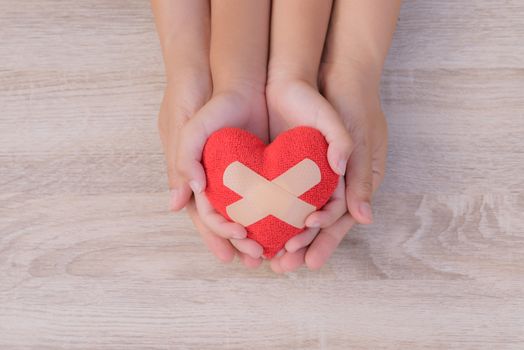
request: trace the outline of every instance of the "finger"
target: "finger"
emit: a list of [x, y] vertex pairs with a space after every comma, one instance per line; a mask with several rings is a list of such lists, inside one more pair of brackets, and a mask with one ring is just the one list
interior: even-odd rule
[[195, 193], [195, 201], [200, 220], [213, 232], [224, 238], [229, 239], [233, 238], [242, 239], [247, 236], [247, 231], [242, 225], [226, 220], [223, 216], [216, 212], [206, 197], [205, 193]]
[[239, 251], [246, 254], [254, 259], [258, 259], [262, 257], [263, 250], [262, 246], [255, 241], [251, 239], [246, 238], [244, 239], [230, 239], [231, 244]]
[[301, 120], [301, 125], [305, 125], [313, 127], [320, 131], [326, 139], [328, 146], [327, 158], [331, 168], [336, 173], [340, 175], [345, 175], [346, 167], [352, 148], [352, 141], [350, 135], [340, 117], [330, 103], [316, 90], [303, 84], [299, 84], [288, 89], [285, 97], [281, 98], [285, 100], [295, 101], [283, 109], [280, 113], [300, 116]]
[[206, 188], [206, 182], [204, 169], [201, 163], [202, 153], [206, 141], [209, 136], [201, 120], [196, 117], [186, 123], [179, 135], [179, 140], [176, 157], [176, 171], [181, 174], [192, 190], [195, 194], [200, 193]]
[[275, 257], [270, 260], [270, 267], [273, 271], [274, 272], [278, 274], [282, 274], [286, 271], [281, 267], [280, 262], [280, 257]]
[[174, 212], [179, 211], [185, 207], [190, 199], [192, 194], [190, 187], [186, 183], [183, 183], [172, 186], [170, 190], [170, 210]]
[[295, 252], [287, 252], [280, 258], [279, 263], [280, 266], [284, 272], [291, 272], [296, 270], [300, 267], [305, 263], [305, 255], [307, 248], [303, 248]]
[[241, 252], [237, 252], [238, 255], [241, 262], [247, 267], [251, 269], [256, 268], [262, 263], [262, 259], [260, 258], [254, 258], [248, 255]]
[[274, 258], [279, 258], [285, 254], [286, 252], [285, 248], [281, 248], [274, 256]]
[[306, 252], [305, 258], [305, 262], [308, 268], [312, 270], [318, 269], [324, 265], [340, 243], [343, 238], [354, 224], [356, 222], [348, 213], [341, 218], [332, 226], [321, 230]]
[[168, 177], [170, 192], [170, 209], [175, 212], [181, 210], [187, 203], [190, 199], [192, 195], [191, 189], [186, 181], [184, 181], [176, 169], [176, 153], [180, 126], [177, 124], [179, 123], [178, 118], [174, 118], [174, 121], [170, 125], [170, 137], [166, 140], [167, 148], [165, 152], [167, 165]]
[[187, 184], [180, 181], [180, 178], [176, 171], [175, 165], [176, 149], [178, 129], [178, 123], [179, 119], [186, 119], [181, 117], [179, 118], [175, 116], [170, 117], [168, 113], [166, 94], [164, 96], [159, 113], [158, 122], [158, 127], [160, 136], [167, 165], [168, 180], [170, 191], [170, 211], [178, 211], [186, 205], [191, 196], [191, 191]]
[[320, 230], [319, 228], [308, 228], [301, 233], [293, 237], [285, 243], [285, 247], [286, 251], [293, 253], [304, 247], [308, 246], [318, 234]]
[[200, 234], [204, 242], [208, 248], [220, 261], [228, 263], [234, 259], [235, 255], [235, 249], [228, 240], [216, 235], [210, 230], [205, 226], [199, 218], [195, 205], [194, 201], [190, 201], [187, 206], [187, 211], [190, 217]]
[[241, 113], [234, 104], [239, 102], [233, 99], [226, 100], [218, 96], [213, 98], [196, 113], [193, 118], [189, 119], [185, 124], [180, 131], [179, 142], [177, 146], [177, 155], [176, 170], [186, 179], [194, 193], [199, 193], [205, 190], [206, 185], [206, 181], [204, 169], [201, 163], [203, 149], [207, 140], [212, 133], [227, 126], [235, 126], [240, 127], [247, 117], [236, 114], [231, 115], [231, 110]]
[[317, 110], [314, 116], [315, 127], [324, 135], [328, 144], [328, 150], [327, 155], [328, 161], [333, 171], [341, 176], [345, 174], [347, 166], [348, 160], [351, 154], [353, 145], [350, 135], [340, 117], [333, 107], [321, 96], [316, 96], [319, 100]]
[[345, 194], [345, 183], [343, 177], [340, 177], [338, 184], [332, 196], [326, 205], [319, 210], [312, 213], [306, 218], [305, 225], [308, 227], [322, 228], [332, 226], [347, 210], [347, 206]]
[[284, 248], [282, 248], [270, 261], [269, 259], [270, 267], [275, 273], [280, 274], [284, 273], [284, 271], [280, 265], [280, 259], [285, 253], [286, 252]]
[[371, 199], [373, 191], [373, 176], [371, 150], [369, 142], [363, 141], [355, 148], [350, 158], [348, 166], [348, 171], [346, 177], [346, 192], [347, 206], [350, 213], [356, 221], [362, 224], [371, 224], [373, 219], [371, 205]]

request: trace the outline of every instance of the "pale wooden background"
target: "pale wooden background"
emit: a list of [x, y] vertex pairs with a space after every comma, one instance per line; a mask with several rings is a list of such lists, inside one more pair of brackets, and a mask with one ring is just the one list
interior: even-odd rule
[[164, 167], [155, 125], [164, 82], [160, 52], [147, 0], [119, 1], [0, 0], [0, 349], [365, 349], [524, 349], [524, 1], [425, 0], [405, 2], [384, 77], [383, 100], [390, 124], [391, 138], [387, 178], [376, 200], [376, 224], [351, 231], [328, 265], [319, 272], [300, 271], [277, 277], [266, 266], [250, 272], [238, 264], [221, 265], [207, 252], [186, 216], [168, 214]]

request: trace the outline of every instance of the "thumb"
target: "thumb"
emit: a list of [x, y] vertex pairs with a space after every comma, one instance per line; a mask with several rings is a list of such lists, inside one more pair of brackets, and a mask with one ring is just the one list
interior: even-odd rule
[[177, 152], [175, 168], [177, 173], [180, 174], [183, 180], [191, 189], [195, 193], [201, 193], [206, 188], [206, 181], [204, 169], [201, 163], [203, 149], [206, 141], [209, 135], [207, 133], [200, 120], [196, 116], [189, 120], [180, 131], [179, 140], [177, 147]]
[[227, 126], [228, 120], [225, 116], [224, 106], [219, 99], [213, 98], [191, 118], [187, 122], [180, 130], [179, 141], [177, 145], [176, 170], [195, 193], [200, 193], [204, 191], [206, 187], [206, 178], [204, 169], [201, 163], [203, 149], [207, 140], [212, 133], [222, 128]]
[[176, 152], [178, 140], [178, 128], [177, 126], [183, 118], [179, 116], [170, 117], [169, 114], [166, 97], [164, 96], [161, 107], [158, 120], [158, 128], [167, 166], [168, 181], [170, 192], [170, 210], [175, 212], [180, 210], [186, 206], [191, 196], [191, 191], [188, 185], [181, 180], [180, 176], [176, 170]]
[[325, 99], [321, 98], [315, 117], [315, 126], [324, 136], [329, 145], [327, 155], [328, 161], [333, 171], [341, 176], [345, 174], [349, 158], [352, 152], [353, 144], [350, 135], [341, 119], [336, 111]]
[[354, 149], [349, 161], [346, 177], [346, 196], [348, 209], [352, 217], [358, 222], [362, 224], [369, 224], [373, 221], [371, 205], [371, 199], [373, 191], [373, 178], [371, 152], [365, 142]]
[[187, 183], [181, 177], [176, 168], [176, 156], [179, 140], [179, 128], [176, 124], [176, 117], [175, 119], [174, 125], [170, 125], [170, 129], [173, 137], [169, 137], [166, 141], [166, 151], [168, 180], [170, 192], [170, 207], [171, 211], [177, 212], [186, 206], [191, 197], [192, 193]]
[[170, 193], [170, 210], [175, 212], [180, 210], [185, 207], [191, 197], [192, 192], [188, 184], [180, 179], [180, 176], [176, 170], [174, 157], [171, 157], [168, 161], [168, 177]]

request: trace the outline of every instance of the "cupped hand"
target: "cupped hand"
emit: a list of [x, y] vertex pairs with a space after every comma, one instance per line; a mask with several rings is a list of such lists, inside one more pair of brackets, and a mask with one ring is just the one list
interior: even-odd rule
[[[271, 261], [271, 266], [274, 271], [279, 273], [293, 271], [305, 263], [311, 269], [318, 269], [324, 265], [352, 226], [357, 222], [365, 224], [372, 222], [370, 202], [373, 194], [383, 180], [385, 168], [387, 148], [387, 125], [381, 107], [378, 91], [366, 84], [366, 73], [356, 68], [347, 66], [343, 69], [323, 64], [320, 71], [320, 91], [343, 121], [345, 129], [349, 131], [353, 144], [353, 149], [347, 165], [346, 176], [337, 189], [330, 202], [321, 210], [311, 214], [307, 221], [310, 228], [288, 241], [285, 247], [285, 251]], [[327, 217], [319, 228], [311, 227], [317, 216]], [[344, 208], [339, 207], [340, 202], [345, 203]], [[272, 123], [270, 127], [273, 133]]]
[[387, 132], [387, 123], [381, 106], [379, 90], [379, 84], [371, 83], [370, 73], [356, 64], [341, 65], [325, 63], [321, 66], [320, 75], [320, 87], [323, 94], [337, 111], [342, 118], [351, 135], [354, 144], [354, 148], [348, 163], [346, 175], [346, 194], [347, 206], [350, 214], [358, 223], [369, 224], [373, 221], [371, 206], [372, 197], [384, 178], [386, 162], [388, 137]]
[[247, 86], [238, 86], [238, 90], [214, 91], [213, 96], [194, 116], [189, 119], [180, 130], [176, 159], [176, 171], [192, 189], [195, 197], [195, 210], [191, 213], [198, 214], [198, 221], [210, 231], [223, 238], [228, 240], [238, 251], [244, 253], [243, 259], [247, 266], [255, 266], [260, 263], [263, 250], [262, 246], [252, 239], [247, 238], [247, 231], [242, 225], [229, 221], [215, 211], [205, 195], [206, 179], [204, 170], [201, 162], [204, 145], [212, 133], [226, 127], [237, 127], [252, 132], [266, 142], [268, 137], [267, 124], [267, 116], [264, 92]]
[[[328, 160], [333, 170], [340, 175], [345, 174], [348, 159], [351, 153], [352, 141], [346, 129], [342, 120], [330, 103], [322, 96], [316, 87], [303, 80], [297, 79], [269, 79], [266, 92], [269, 115], [270, 134], [272, 139], [287, 129], [302, 125], [310, 126], [319, 130], [325, 137], [328, 143]], [[306, 220], [306, 230], [287, 242], [283, 252], [271, 260], [271, 266], [275, 272], [281, 272], [280, 263], [284, 264], [286, 270], [294, 270], [304, 263], [307, 252], [306, 246], [325, 245], [326, 229], [333, 226], [340, 227], [339, 221], [347, 211], [342, 177], [333, 195], [328, 202], [322, 209], [311, 214]], [[314, 257], [316, 249], [312, 249]]]
[[[327, 158], [332, 170], [341, 176], [345, 174], [347, 167], [347, 163], [352, 151], [352, 140], [336, 110], [332, 106], [320, 93], [318, 88], [305, 80], [293, 78], [280, 78], [283, 74], [270, 71], [266, 92], [269, 117], [269, 126], [271, 139], [290, 128], [303, 125], [315, 128], [323, 134], [328, 144]], [[344, 194], [344, 187], [341, 181], [330, 201], [319, 211], [312, 214], [307, 218], [305, 223], [309, 230], [289, 243], [292, 247], [302, 248], [298, 242], [305, 242], [322, 228], [332, 225], [347, 211]]]
[[[158, 129], [163, 148], [167, 166], [167, 171], [169, 187], [171, 195], [170, 202], [170, 207], [172, 211], [178, 211], [186, 206], [191, 197], [192, 193], [188, 185], [179, 174], [176, 166], [177, 152], [181, 129], [196, 112], [209, 100], [211, 93], [211, 78], [208, 70], [204, 69], [200, 70], [195, 68], [181, 73], [179, 79], [172, 81], [168, 80], [164, 93], [158, 117]], [[187, 79], [183, 78], [187, 75]]]
[[328, 144], [328, 161], [333, 171], [341, 176], [345, 174], [347, 164], [352, 148], [352, 141], [342, 121], [328, 101], [320, 94], [317, 88], [306, 81], [300, 79], [272, 78], [270, 73], [266, 89], [266, 94], [269, 117], [270, 138], [273, 139], [282, 132], [297, 126], [308, 126], [318, 129], [324, 136]]
[[[191, 133], [194, 123], [202, 123], [206, 127], [207, 114], [200, 113], [205, 106], [205, 111], [216, 109], [227, 114], [229, 105], [233, 106], [237, 101], [232, 101], [222, 94], [220, 99], [215, 97], [210, 100], [211, 90], [211, 81], [209, 75], [204, 71], [192, 71], [185, 83], [181, 83], [182, 79], [167, 85], [159, 114], [158, 123], [159, 131], [166, 159], [168, 174], [169, 186], [171, 190], [171, 210], [176, 211], [186, 207], [187, 211], [202, 237], [209, 250], [222, 261], [230, 262], [236, 253], [247, 267], [257, 267], [261, 262], [260, 256], [262, 249], [258, 243], [245, 238], [246, 234], [245, 229], [240, 225], [228, 222], [213, 210], [203, 193], [199, 193], [192, 199], [192, 190], [180, 169], [184, 169], [184, 163], [179, 161], [178, 154], [186, 154], [181, 149], [188, 146], [181, 143], [185, 138], [185, 142], [199, 140], [204, 143], [208, 136], [194, 132], [192, 139]], [[267, 135], [267, 126], [258, 128], [260, 133]], [[207, 104], [213, 102], [212, 107]], [[200, 118], [192, 122], [196, 117]]]

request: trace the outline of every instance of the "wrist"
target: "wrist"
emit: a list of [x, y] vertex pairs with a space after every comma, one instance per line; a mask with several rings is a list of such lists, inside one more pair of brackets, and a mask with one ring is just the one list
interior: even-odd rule
[[196, 45], [192, 45], [185, 43], [177, 42], [174, 40], [169, 40], [169, 41], [162, 43], [162, 54], [165, 70], [166, 77], [168, 80], [195, 79], [192, 75], [199, 77], [203, 75], [209, 76], [210, 74], [209, 49]]
[[195, 112], [206, 102], [210, 99], [212, 90], [212, 83], [209, 69], [195, 65], [171, 64], [171, 70], [166, 71], [166, 77], [165, 96], [170, 102], [171, 107], [179, 111], [192, 112], [191, 114]]
[[300, 82], [305, 83], [313, 87], [317, 88], [318, 70], [318, 66], [314, 67], [306, 64], [297, 64], [297, 62], [279, 62], [274, 60], [269, 62], [268, 70], [267, 85], [280, 85], [295, 82]]
[[376, 78], [375, 73], [369, 71], [346, 66], [342, 67], [334, 67], [324, 64], [321, 74], [320, 85], [320, 89], [322, 93], [336, 109], [347, 124], [349, 120], [364, 119], [382, 114], [381, 110], [380, 87], [380, 78]]
[[382, 70], [381, 66], [374, 65], [367, 63], [360, 63], [360, 61], [347, 61], [345, 62], [323, 63], [321, 69], [319, 82], [323, 91], [327, 89], [351, 92], [362, 95], [379, 95]]
[[199, 86], [203, 89], [210, 90], [212, 85], [210, 72], [208, 66], [195, 64], [184, 64], [180, 62], [172, 62], [166, 69], [166, 82], [168, 87], [179, 89], [186, 89], [192, 86]]
[[250, 77], [246, 76], [240, 77], [229, 76], [223, 79], [218, 79], [213, 75], [213, 95], [226, 94], [234, 94], [248, 100], [264, 95], [265, 91], [265, 78], [263, 79], [259, 77]]

